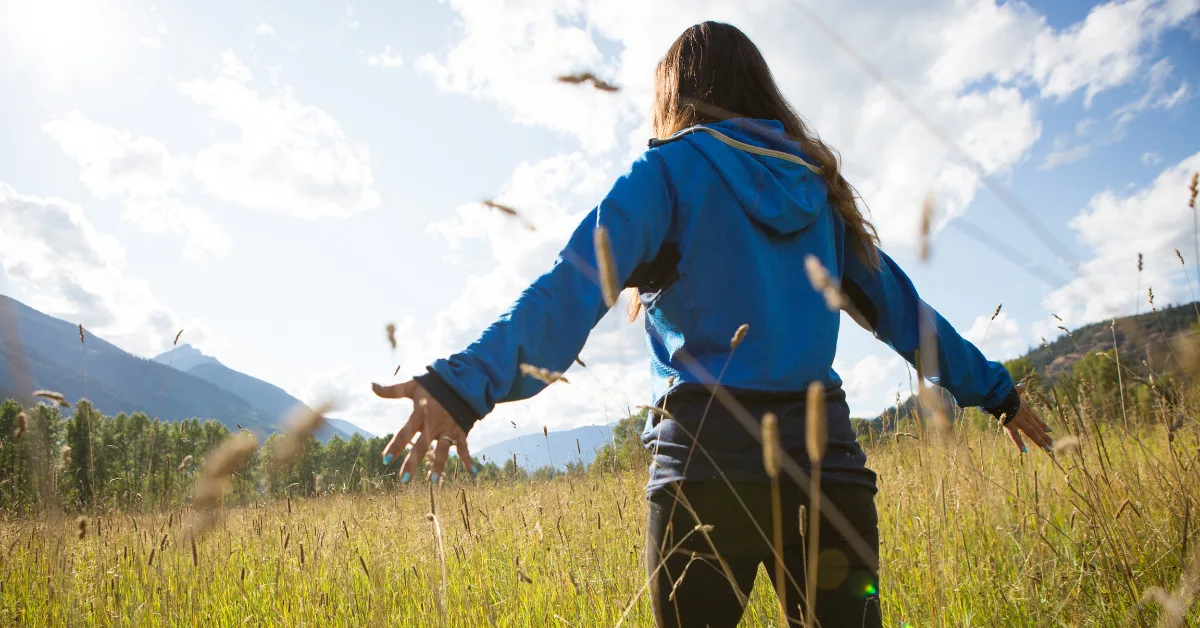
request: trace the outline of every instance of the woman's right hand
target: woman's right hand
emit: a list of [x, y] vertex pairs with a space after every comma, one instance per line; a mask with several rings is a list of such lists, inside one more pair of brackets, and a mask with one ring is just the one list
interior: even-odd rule
[[1054, 440], [1047, 434], [1052, 430], [1024, 400], [1025, 389], [1024, 385], [1018, 385], [1016, 389], [1021, 399], [1021, 404], [1015, 416], [1004, 426], [1013, 442], [1024, 454], [1027, 450], [1022, 434], [1029, 438], [1035, 445], [1049, 454], [1053, 454]]

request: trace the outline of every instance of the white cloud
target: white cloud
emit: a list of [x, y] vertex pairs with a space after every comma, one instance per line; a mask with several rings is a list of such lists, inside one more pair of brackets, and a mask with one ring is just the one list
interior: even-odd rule
[[161, 39], [154, 37], [147, 36], [139, 38], [138, 42], [147, 47], [157, 50], [162, 50], [163, 46]]
[[383, 51], [377, 54], [367, 55], [367, 65], [374, 67], [381, 67], [385, 68], [396, 67], [401, 67], [403, 63], [403, 59], [401, 55], [395, 54], [390, 45], [385, 45]]
[[377, 207], [381, 199], [374, 187], [369, 151], [366, 145], [347, 138], [337, 120], [320, 108], [300, 102], [289, 85], [263, 96], [251, 88], [253, 74], [231, 51], [225, 51], [217, 67], [218, 76], [210, 80], [196, 79], [179, 84], [180, 92], [209, 110], [213, 120], [234, 126], [241, 133], [237, 141], [219, 143], [200, 152], [194, 157], [193, 172], [208, 192], [219, 198], [257, 209], [266, 209], [301, 218], [342, 217]]
[[1017, 321], [1009, 316], [1008, 312], [1001, 312], [993, 318], [989, 315], [978, 316], [973, 322], [971, 326], [962, 336], [977, 346], [989, 360], [998, 361], [1003, 361], [1019, 357], [1028, 347]]
[[156, 298], [146, 282], [126, 275], [124, 250], [113, 236], [99, 232], [87, 219], [81, 208], [61, 199], [22, 195], [6, 183], [0, 182], [0, 266], [9, 277], [25, 285], [34, 296], [28, 305], [48, 314], [82, 325], [125, 349], [146, 356], [151, 356], [169, 347], [176, 332], [183, 327], [188, 329], [189, 337], [200, 342], [208, 335], [205, 326], [197, 322], [181, 323], [172, 311]]
[[1152, 152], [1146, 152], [1141, 155], [1141, 161], [1145, 166], [1150, 167], [1155, 166], [1162, 163], [1163, 159], [1162, 155], [1156, 152], [1150, 151]]
[[274, 37], [276, 33], [275, 29], [269, 24], [265, 22], [260, 22], [254, 30], [254, 33], [259, 36], [268, 37]]
[[1145, 111], [1154, 109], [1169, 110], [1185, 101], [1190, 93], [1188, 84], [1181, 81], [1178, 87], [1173, 90], [1168, 91], [1166, 84], [1175, 67], [1166, 59], [1162, 59], [1151, 66], [1146, 74], [1147, 89], [1141, 97], [1116, 109], [1111, 116], [1116, 119], [1118, 131], [1122, 129], [1136, 117]]
[[911, 379], [904, 360], [893, 352], [882, 355], [867, 355], [851, 366], [840, 360], [835, 361], [834, 368], [842, 378], [848, 404], [855, 416], [873, 416], [895, 403], [898, 395], [906, 399], [910, 394]]
[[183, 190], [181, 180], [185, 166], [158, 140], [110, 128], [91, 121], [77, 111], [46, 123], [41, 127], [81, 169], [80, 179], [97, 199], [117, 199], [126, 207], [122, 217], [151, 233], [169, 233], [184, 237], [184, 256], [194, 261], [202, 261], [210, 255], [222, 256], [231, 248], [231, 239], [208, 214], [181, 201], [179, 197]]
[[[1173, 249], [1179, 249], [1188, 260], [1194, 259], [1192, 211], [1187, 206], [1187, 186], [1193, 172], [1200, 171], [1200, 152], [1164, 170], [1151, 185], [1123, 197], [1109, 189], [1094, 196], [1086, 209], [1070, 222], [1082, 242], [1090, 248], [1092, 257], [1081, 265], [1079, 276], [1046, 297], [1044, 304], [1048, 311], [1055, 312], [1074, 326], [1132, 312], [1135, 308], [1148, 309], [1146, 289], [1152, 286], [1158, 303], [1178, 302], [1191, 297]], [[1139, 277], [1136, 261], [1139, 253], [1144, 254], [1144, 268]], [[1194, 281], [1196, 270], [1189, 269]]]

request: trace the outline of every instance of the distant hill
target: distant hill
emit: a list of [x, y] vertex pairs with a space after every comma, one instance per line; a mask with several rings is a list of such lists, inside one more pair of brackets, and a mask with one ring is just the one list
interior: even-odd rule
[[[1199, 302], [1173, 306], [1157, 311], [1112, 319], [1083, 326], [1029, 351], [1025, 355], [1005, 363], [1011, 372], [1020, 373], [1034, 372], [1044, 383], [1052, 383], [1071, 371], [1077, 362], [1087, 355], [1112, 350], [1115, 343], [1121, 358], [1122, 368], [1144, 377], [1147, 369], [1143, 363], [1152, 365], [1157, 374], [1171, 374], [1178, 371], [1170, 350], [1171, 341], [1197, 323]], [[896, 407], [887, 408], [878, 418], [909, 415], [913, 410], [915, 401], [911, 398], [900, 405], [898, 414]]]
[[494, 444], [472, 453], [475, 458], [481, 461], [493, 461], [502, 466], [505, 461], [516, 455], [519, 466], [531, 471], [547, 466], [563, 469], [567, 463], [581, 460], [586, 464], [590, 464], [602, 444], [612, 441], [614, 424], [588, 426], [549, 433], [549, 446], [547, 446], [547, 438], [541, 433], [526, 434]]
[[[0, 294], [0, 308], [11, 308], [15, 315], [23, 357], [35, 387], [60, 391], [71, 401], [86, 397], [103, 413], [112, 415], [139, 412], [168, 421], [196, 418], [217, 420], [233, 430], [239, 424], [262, 437], [281, 430], [286, 412], [301, 402], [277, 386], [231, 369], [190, 345], [181, 345], [151, 360], [135, 356], [88, 332], [85, 345], [80, 344], [77, 325], [51, 317]], [[331, 419], [316, 435], [323, 442], [336, 435], [348, 440], [356, 432], [368, 438], [372, 435], [344, 420]], [[0, 337], [0, 391], [16, 390], [12, 372], [8, 372], [15, 350]], [[83, 350], [87, 349], [85, 386]]]

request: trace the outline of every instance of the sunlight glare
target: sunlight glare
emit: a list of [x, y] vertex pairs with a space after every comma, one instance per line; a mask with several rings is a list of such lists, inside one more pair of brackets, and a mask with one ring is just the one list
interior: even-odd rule
[[0, 23], [6, 44], [1, 44], [31, 69], [41, 74], [60, 77], [85, 67], [105, 64], [117, 38], [114, 18], [115, 8], [110, 0], [0, 0]]

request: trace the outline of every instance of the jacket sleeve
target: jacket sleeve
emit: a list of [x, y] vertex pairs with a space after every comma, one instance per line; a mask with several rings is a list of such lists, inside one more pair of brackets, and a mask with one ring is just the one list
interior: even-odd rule
[[890, 257], [879, 250], [880, 267], [872, 270], [855, 254], [847, 249], [843, 278], [843, 288], [850, 300], [873, 330], [876, 337], [886, 343], [907, 361], [914, 366], [923, 333], [932, 333], [937, 350], [937, 373], [927, 373], [930, 381], [948, 390], [962, 407], [978, 406], [996, 416], [1016, 411], [1020, 404], [1019, 396], [1007, 371], [1001, 364], [987, 360], [973, 344], [965, 339], [937, 312], [920, 298], [911, 281]]
[[516, 302], [463, 351], [435, 362], [416, 380], [443, 406], [466, 432], [498, 403], [529, 398], [547, 387], [541, 380], [520, 374], [521, 363], [558, 372], [567, 371], [586, 341], [591, 330], [607, 311], [599, 283], [593, 233], [599, 224], [609, 231], [618, 284], [622, 286], [637, 266], [655, 257], [669, 229], [674, 199], [660, 151], [651, 149], [633, 163], [629, 171], [618, 179], [600, 204], [585, 217], [549, 270], [522, 292]]

